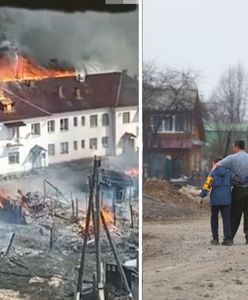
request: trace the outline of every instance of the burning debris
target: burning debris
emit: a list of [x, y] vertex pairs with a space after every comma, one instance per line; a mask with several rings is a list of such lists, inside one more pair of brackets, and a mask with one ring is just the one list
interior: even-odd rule
[[[98, 284], [91, 284], [94, 277], [99, 267], [95, 266], [96, 256], [95, 248], [100, 245], [100, 252], [101, 270], [105, 269], [105, 263], [115, 263], [117, 254], [118, 258], [117, 270], [121, 270], [123, 261], [135, 257], [138, 245], [138, 209], [136, 200], [132, 204], [133, 218], [128, 220], [123, 217], [124, 213], [118, 209], [114, 210], [101, 192], [102, 187], [102, 179], [100, 175], [100, 190], [96, 189], [93, 198], [88, 196], [84, 203], [81, 199], [68, 199], [53, 183], [49, 182], [57, 191], [56, 195], [51, 195], [46, 185], [48, 181], [43, 185], [45, 192], [26, 192], [18, 190], [15, 197], [2, 190], [0, 194], [0, 201], [1, 205], [0, 212], [0, 235], [1, 241], [0, 250], [1, 254], [0, 263], [0, 288], [11, 289], [11, 281], [18, 290], [34, 299], [75, 299], [76, 282], [81, 295], [85, 295], [89, 292], [94, 294], [99, 288]], [[99, 192], [100, 220], [103, 224], [98, 230], [96, 236], [96, 207], [95, 196], [97, 191]], [[82, 280], [79, 280], [80, 268], [78, 270], [79, 257], [83, 250], [86, 256]], [[116, 299], [127, 292], [130, 293], [130, 282], [128, 278], [126, 289], [119, 291], [115, 291], [114, 297], [108, 293], [107, 299]], [[91, 219], [87, 226], [87, 218], [89, 214], [90, 202], [94, 209], [90, 212]], [[123, 205], [123, 211], [129, 208], [129, 199], [123, 199], [128, 205]], [[125, 282], [124, 276], [122, 272], [121, 277]], [[103, 287], [106, 282], [102, 281]], [[78, 284], [83, 282], [83, 286]]]

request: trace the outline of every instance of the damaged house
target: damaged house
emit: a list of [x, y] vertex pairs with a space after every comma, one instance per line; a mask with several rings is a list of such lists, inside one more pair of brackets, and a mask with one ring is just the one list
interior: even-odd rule
[[198, 91], [194, 89], [180, 90], [176, 95], [174, 91], [167, 89], [157, 89], [153, 94], [150, 100], [144, 104], [143, 122], [144, 146], [144, 160], [147, 167], [148, 176], [155, 176], [167, 179], [173, 178], [177, 178], [183, 175], [190, 176], [195, 172], [201, 171], [202, 167], [202, 159], [204, 142], [205, 138], [204, 133], [204, 128], [202, 119], [201, 104], [199, 98]]
[[87, 158], [94, 156], [114, 156], [129, 152], [135, 152], [138, 145], [137, 139], [138, 131], [138, 80], [128, 75], [127, 71], [110, 73], [96, 74], [82, 76], [70, 75], [58, 77], [48, 77], [37, 80], [13, 81], [6, 81], [1, 84], [0, 103], [0, 153], [1, 175], [24, 172], [37, 168], [45, 167], [52, 164]]

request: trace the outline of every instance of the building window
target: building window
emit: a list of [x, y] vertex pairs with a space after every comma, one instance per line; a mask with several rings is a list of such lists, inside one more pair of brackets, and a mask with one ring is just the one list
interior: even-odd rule
[[85, 146], [85, 140], [81, 140], [81, 148], [83, 148], [84, 150]]
[[130, 123], [130, 113], [128, 112], [124, 112], [123, 115], [123, 123]]
[[37, 135], [35, 136], [40, 135], [40, 123], [33, 123], [35, 124], [31, 124], [31, 131], [32, 135]]
[[108, 126], [109, 124], [109, 114], [105, 113], [107, 114], [103, 114], [102, 117], [102, 126]]
[[54, 156], [55, 154], [55, 144], [48, 144], [48, 155], [50, 156]]
[[74, 127], [77, 127], [78, 125], [78, 117], [74, 117], [73, 120]]
[[186, 125], [185, 127], [186, 124], [185, 119], [183, 116], [177, 115], [175, 116], [174, 117], [174, 127], [175, 131], [180, 132], [184, 132], [186, 128], [185, 129]]
[[68, 120], [67, 118], [63, 119], [60, 119], [60, 130], [63, 131], [68, 131], [69, 127]]
[[81, 118], [81, 126], [85, 126], [85, 117], [83, 115]]
[[98, 120], [97, 115], [91, 115], [90, 118], [90, 127], [97, 127], [98, 125]]
[[78, 143], [79, 142], [75, 141], [74, 140], [73, 145], [74, 150], [78, 150]]
[[50, 122], [49, 120], [47, 124], [48, 128], [48, 133], [52, 133], [55, 132], [55, 121], [54, 120], [50, 120]]
[[8, 155], [8, 163], [11, 164], [19, 164], [20, 160], [19, 156], [19, 152], [10, 152]]
[[187, 130], [186, 128], [187, 126], [185, 119], [185, 117], [181, 115], [170, 115], [166, 116], [154, 116], [153, 119], [153, 128], [154, 132], [183, 132]]
[[97, 149], [97, 138], [93, 138], [91, 139], [90, 140], [90, 149]]
[[60, 153], [63, 154], [68, 154], [69, 152], [69, 146], [68, 142], [62, 142], [60, 145]]
[[102, 144], [103, 148], [108, 148], [109, 146], [109, 137], [102, 137]]

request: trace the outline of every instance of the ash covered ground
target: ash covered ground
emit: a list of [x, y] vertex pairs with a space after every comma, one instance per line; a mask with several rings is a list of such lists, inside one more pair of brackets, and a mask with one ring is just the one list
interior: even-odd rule
[[[83, 231], [81, 226], [71, 221], [72, 212], [71, 205], [59, 197], [54, 197], [52, 212], [49, 205], [38, 212], [35, 217], [29, 218], [30, 224], [25, 225], [19, 224], [13, 224], [0, 220], [0, 299], [52, 299], [73, 299], [76, 288], [80, 258], [83, 242]], [[43, 180], [48, 179], [61, 190], [67, 198], [71, 200], [71, 193], [79, 199], [79, 216], [82, 220], [81, 224], [84, 224], [85, 208], [86, 208], [85, 197], [88, 193], [87, 179], [92, 167], [92, 160], [51, 167], [35, 173], [5, 181], [0, 182], [0, 190], [7, 192], [14, 198], [18, 198], [16, 189], [21, 189], [24, 194], [28, 192], [34, 193], [38, 192], [41, 198], [43, 194]], [[115, 226], [110, 220], [109, 228], [118, 250], [122, 262], [135, 257], [138, 244], [138, 201], [134, 201], [134, 229], [130, 225], [130, 220], [118, 218]], [[92, 280], [92, 276], [95, 269], [95, 257], [94, 238], [92, 233], [87, 248], [85, 280]], [[103, 262], [111, 263], [115, 262], [105, 233], [102, 228], [101, 236], [102, 258]], [[104, 167], [122, 166], [122, 160], [116, 158], [102, 162]], [[54, 230], [53, 246], [50, 250], [50, 234], [52, 226]], [[15, 233], [13, 243], [6, 257], [6, 251], [13, 233]], [[47, 193], [53, 194], [52, 190]]]

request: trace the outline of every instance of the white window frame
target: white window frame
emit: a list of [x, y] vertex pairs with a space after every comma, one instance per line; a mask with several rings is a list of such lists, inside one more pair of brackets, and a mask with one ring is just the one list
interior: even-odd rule
[[55, 132], [55, 120], [50, 120], [47, 122], [47, 126], [48, 132], [50, 134]]
[[60, 154], [69, 154], [69, 143], [67, 142], [61, 142], [60, 145]]
[[78, 117], [73, 117], [73, 125], [74, 127], [78, 127]]
[[85, 149], [85, 140], [81, 140], [81, 148], [84, 149]]
[[[152, 121], [152, 126], [154, 130], [154, 122], [155, 124], [154, 119], [156, 118], [160, 118], [160, 117], [163, 119], [160, 126], [161, 128], [162, 126], [162, 130], [160, 129], [157, 130], [158, 133], [184, 133], [187, 131], [183, 130], [185, 131], [180, 131], [176, 130], [176, 115], [172, 115], [158, 116], [154, 115], [156, 116], [153, 116]], [[165, 127], [165, 120], [162, 118], [166, 118], [167, 117], [172, 117], [172, 130], [166, 130]]]
[[98, 115], [96, 114], [92, 115], [90, 117], [90, 126], [91, 128], [95, 128], [98, 127]]
[[73, 141], [73, 147], [74, 151], [77, 151], [78, 149], [78, 141]]
[[63, 118], [61, 119], [60, 120], [60, 131], [65, 132], [63, 131], [68, 131], [69, 129], [69, 119], [67, 118]]
[[[41, 127], [40, 123], [32, 123], [31, 126], [31, 135], [34, 136], [40, 136], [41, 134]], [[38, 127], [38, 133], [35, 132], [35, 128], [36, 130]]]
[[102, 126], [105, 127], [110, 125], [109, 113], [106, 113], [102, 114]]
[[[98, 146], [98, 142], [97, 138], [91, 138], [89, 141], [89, 145], [90, 149], [97, 150]], [[91, 145], [94, 143], [92, 142], [97, 142], [95, 143], [96, 145], [95, 146]]]
[[[55, 144], [48, 144], [48, 156], [55, 156]], [[52, 152], [51, 150], [52, 147]]]
[[[123, 124], [127, 124], [131, 123], [131, 119], [130, 112], [123, 112], [122, 117], [122, 122]], [[125, 119], [125, 116], [128, 116], [128, 120]]]
[[85, 116], [81, 116], [81, 126], [84, 127], [86, 123], [86, 119]]
[[[11, 165], [16, 164], [20, 164], [20, 153], [17, 151], [13, 151], [15, 152], [9, 152], [8, 155], [8, 164]], [[10, 158], [12, 158], [10, 157], [14, 158], [14, 161], [11, 162]]]

